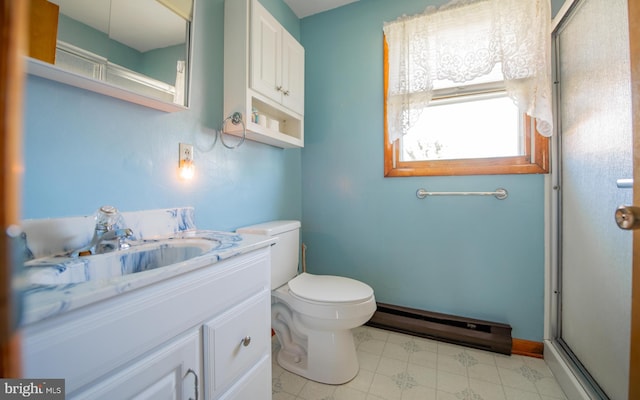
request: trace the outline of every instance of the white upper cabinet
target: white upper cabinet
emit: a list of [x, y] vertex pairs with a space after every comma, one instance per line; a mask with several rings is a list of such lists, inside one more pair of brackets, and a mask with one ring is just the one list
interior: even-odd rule
[[257, 91], [299, 114], [304, 114], [304, 49], [278, 22], [261, 4], [254, 0], [252, 7], [251, 60], [251, 88]]
[[[283, 148], [304, 147], [304, 49], [290, 33], [256, 0], [225, 0], [224, 73], [224, 117], [229, 116], [237, 112], [241, 113], [246, 126], [246, 138]], [[245, 133], [241, 124], [234, 125], [228, 122], [223, 132], [242, 137]]]

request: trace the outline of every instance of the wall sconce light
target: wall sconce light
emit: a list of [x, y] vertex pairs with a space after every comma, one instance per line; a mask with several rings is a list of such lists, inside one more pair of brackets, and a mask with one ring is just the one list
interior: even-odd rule
[[194, 178], [195, 168], [193, 158], [193, 145], [181, 143], [179, 143], [179, 175], [181, 179], [186, 180], [190, 180]]

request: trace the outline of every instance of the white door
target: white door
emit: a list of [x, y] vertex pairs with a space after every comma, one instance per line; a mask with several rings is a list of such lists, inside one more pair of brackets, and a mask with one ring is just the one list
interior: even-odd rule
[[559, 207], [558, 280], [559, 302], [557, 339], [573, 360], [577, 375], [594, 398], [628, 399], [631, 303], [632, 247], [633, 233], [619, 229], [614, 218], [616, 207], [633, 202], [633, 189], [620, 180], [633, 178], [631, 83], [627, 0], [577, 0], [555, 33], [557, 63], [559, 134]]

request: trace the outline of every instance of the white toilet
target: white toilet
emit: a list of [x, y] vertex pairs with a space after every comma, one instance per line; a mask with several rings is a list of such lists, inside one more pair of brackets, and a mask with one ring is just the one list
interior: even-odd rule
[[237, 233], [258, 234], [278, 237], [276, 244], [272, 246], [271, 261], [272, 315], [272, 325], [281, 346], [277, 356], [277, 363], [287, 370], [311, 380], [329, 384], [341, 384], [349, 381], [357, 375], [359, 367], [355, 346], [351, 330], [362, 325], [370, 319], [376, 310], [376, 305], [373, 290], [370, 286], [351, 278], [304, 273], [298, 274], [300, 221], [273, 221], [239, 229]]

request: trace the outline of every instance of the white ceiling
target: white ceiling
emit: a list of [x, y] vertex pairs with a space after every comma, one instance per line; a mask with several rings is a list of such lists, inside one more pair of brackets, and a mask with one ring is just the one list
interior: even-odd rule
[[359, 0], [283, 0], [294, 12], [298, 18], [302, 18], [336, 8], [340, 7]]

